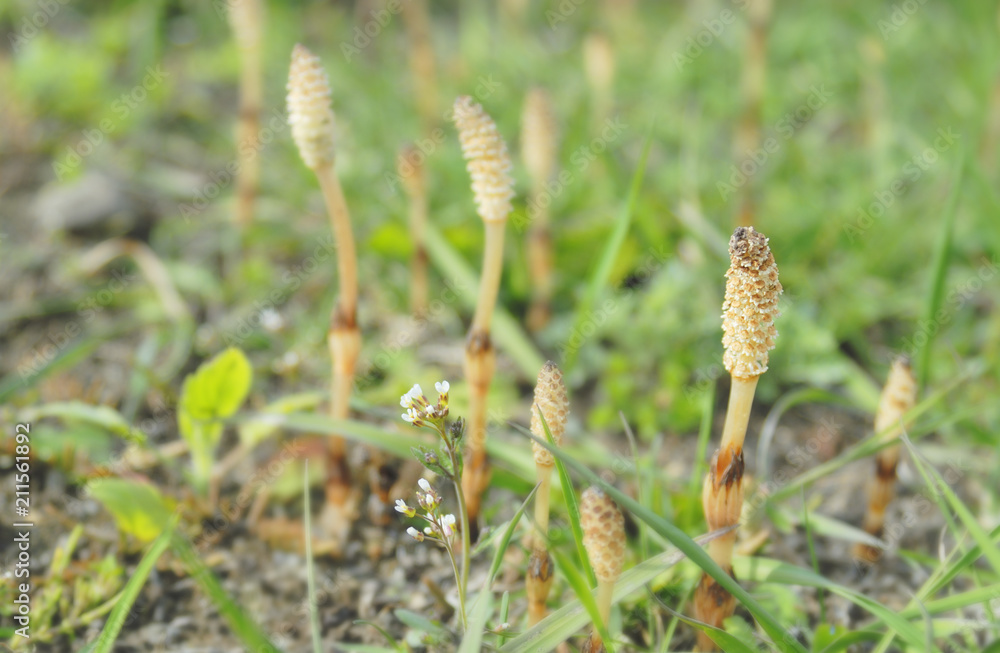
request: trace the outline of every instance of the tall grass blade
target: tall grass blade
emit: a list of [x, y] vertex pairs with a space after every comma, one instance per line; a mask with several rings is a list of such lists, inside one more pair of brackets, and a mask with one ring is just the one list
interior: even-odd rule
[[[648, 127], [639, 161], [631, 181], [628, 198], [623, 205], [613, 230], [609, 237], [591, 277], [585, 294], [576, 309], [572, 333], [577, 333], [589, 317], [592, 309], [601, 293], [605, 289], [611, 274], [612, 267], [625, 240], [630, 226], [646, 169], [648, 157], [652, 142], [654, 123]], [[578, 348], [569, 348], [562, 366], [567, 373], [576, 361]]]
[[[940, 327], [938, 315], [945, 293], [945, 281], [947, 274], [953, 237], [955, 217], [963, 180], [965, 154], [960, 151], [952, 177], [954, 181], [946, 207], [942, 217], [941, 231], [932, 269], [931, 286], [925, 313], [925, 324], [936, 324]], [[930, 375], [930, 363], [934, 336], [941, 328], [928, 330], [926, 340], [919, 352], [918, 377], [918, 391], [922, 391], [927, 385]]]
[[186, 537], [175, 533], [171, 543], [171, 548], [184, 564], [191, 576], [215, 605], [228, 624], [233, 633], [239, 638], [248, 649], [261, 653], [279, 653], [279, 649], [274, 645], [260, 629], [256, 620], [245, 612], [227, 593], [211, 570], [201, 560], [197, 552]]
[[116, 603], [109, 616], [107, 621], [98, 638], [84, 649], [88, 653], [112, 653], [115, 647], [115, 643], [133, 605], [160, 556], [168, 549], [177, 524], [178, 519], [175, 515], [158, 538], [151, 545], [120, 594]]

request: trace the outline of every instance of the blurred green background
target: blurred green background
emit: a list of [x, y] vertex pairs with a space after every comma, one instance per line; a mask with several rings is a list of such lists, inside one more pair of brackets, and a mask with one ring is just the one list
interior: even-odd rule
[[[912, 354], [926, 383], [939, 385], [976, 360], [989, 370], [955, 399], [963, 438], [996, 444], [999, 319], [997, 312], [998, 195], [996, 189], [1000, 40], [995, 2], [775, 4], [767, 41], [765, 86], [759, 114], [761, 143], [773, 138], [773, 152], [734, 152], [734, 134], [745, 108], [740, 89], [748, 35], [746, 11], [740, 2], [565, 2], [557, 3], [431, 3], [441, 132], [426, 132], [417, 115], [403, 19], [390, 12], [384, 26], [365, 14], [380, 3], [270, 3], [265, 31], [265, 98], [261, 124], [275, 129], [260, 153], [262, 176], [256, 223], [243, 235], [232, 224], [233, 191], [223, 172], [233, 160], [239, 58], [220, 2], [7, 3], [1, 10], [3, 114], [4, 332], [16, 349], [3, 359], [5, 399], [24, 405], [45, 397], [40, 375], [20, 384], [21, 353], [44, 343], [44, 327], [108, 284], [108, 271], [83, 278], [76, 267], [81, 253], [103, 238], [125, 234], [148, 241], [197, 320], [189, 355], [171, 361], [177, 372], [223, 347], [238, 330], [258, 369], [257, 390], [270, 396], [292, 387], [322, 388], [328, 373], [324, 341], [334, 286], [334, 266], [300, 267], [329, 229], [314, 178], [301, 163], [282, 119], [291, 46], [300, 41], [320, 55], [331, 79], [338, 134], [337, 165], [353, 215], [361, 260], [363, 361], [375, 364], [407, 310], [409, 242], [404, 195], [393, 181], [396, 151], [409, 141], [426, 150], [432, 223], [473, 269], [478, 270], [482, 233], [447, 107], [457, 94], [474, 94], [495, 118], [514, 155], [521, 213], [529, 183], [519, 159], [520, 114], [525, 92], [536, 84], [549, 90], [559, 122], [560, 166], [570, 177], [551, 197], [557, 283], [554, 320], [533, 339], [539, 355], [567, 364], [577, 416], [588, 430], [618, 431], [621, 410], [644, 439], [661, 432], [691, 433], [698, 425], [703, 393], [722, 373], [719, 319], [728, 236], [738, 219], [743, 193], [753, 199], [754, 225], [770, 237], [785, 289], [778, 343], [758, 396], [767, 405], [790, 387], [815, 386], [843, 392], [858, 408], [872, 408], [892, 355]], [[470, 311], [452, 302], [416, 338], [450, 345], [441, 356], [405, 346], [361, 388], [362, 403], [388, 405], [414, 381], [460, 374], [457, 353]], [[118, 191], [134, 197], [125, 227], [106, 219], [84, 229], [45, 229], [36, 217], [39, 198], [96, 174], [113, 179]], [[179, 337], [145, 282], [128, 284], [77, 338], [172, 341]], [[501, 303], [519, 322], [525, 313], [531, 286], [516, 214], [509, 229]], [[610, 42], [615, 65], [610, 102], [602, 107], [589, 86], [583, 52], [594, 37]], [[505, 363], [494, 391], [500, 405], [531, 387], [527, 371]], [[605, 281], [592, 276], [622, 216], [631, 221]], [[280, 329], [243, 325], [276, 290]], [[647, 134], [651, 149], [632, 212], [623, 211]], [[451, 277], [439, 266], [431, 277], [432, 300]], [[154, 379], [168, 389], [177, 378], [160, 368]], [[946, 267], [937, 297], [933, 290], [939, 256]], [[16, 288], [30, 278], [41, 295]], [[738, 164], [753, 170], [743, 189]]]

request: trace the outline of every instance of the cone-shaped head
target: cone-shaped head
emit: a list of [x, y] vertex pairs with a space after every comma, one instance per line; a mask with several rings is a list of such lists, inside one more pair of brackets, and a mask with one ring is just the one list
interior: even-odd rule
[[294, 47], [287, 89], [288, 121], [292, 128], [292, 137], [306, 165], [312, 169], [331, 164], [334, 159], [334, 116], [331, 106], [331, 89], [325, 72], [319, 59], [303, 46], [298, 44]]
[[583, 492], [580, 499], [581, 526], [583, 531], [583, 542], [596, 577], [603, 582], [615, 583], [623, 569], [626, 542], [623, 516], [615, 502], [600, 489], [592, 486]]
[[453, 109], [453, 118], [457, 128], [462, 149], [472, 181], [472, 187], [479, 215], [485, 222], [504, 222], [512, 210], [513, 182], [510, 173], [512, 166], [507, 148], [494, 122], [485, 112], [482, 107], [466, 95], [456, 99]]
[[[534, 402], [532, 406], [530, 427], [533, 435], [542, 440], [548, 440], [540, 416], [543, 417], [556, 445], [560, 445], [564, 435], [569, 409], [567, 394], [561, 372], [554, 362], [548, 360], [539, 373], [534, 393]], [[554, 463], [552, 453], [535, 442], [532, 442], [535, 464], [551, 467]]]
[[773, 348], [777, 332], [774, 326], [774, 319], [779, 314], [778, 303], [782, 290], [778, 277], [778, 271], [766, 237], [751, 227], [737, 227], [728, 245], [732, 264], [726, 274], [727, 279], [723, 313], [724, 366], [736, 378], [754, 378], [767, 371], [768, 353]]

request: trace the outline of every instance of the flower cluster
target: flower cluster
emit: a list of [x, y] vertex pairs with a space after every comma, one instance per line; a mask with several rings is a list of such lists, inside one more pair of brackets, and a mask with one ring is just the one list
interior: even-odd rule
[[419, 384], [415, 384], [408, 392], [401, 397], [400, 404], [407, 412], [401, 415], [403, 420], [416, 426], [431, 426], [440, 425], [449, 414], [448, 405], [448, 394], [451, 386], [447, 381], [435, 382], [435, 388], [438, 393], [438, 399], [436, 404], [431, 404], [423, 392]]
[[455, 515], [448, 513], [439, 515], [438, 510], [442, 501], [442, 497], [430, 484], [426, 479], [422, 478], [418, 482], [419, 489], [416, 493], [417, 503], [424, 514], [418, 514], [417, 509], [407, 504], [402, 499], [396, 501], [395, 510], [411, 518], [418, 517], [429, 523], [422, 532], [413, 526], [409, 527], [406, 532], [417, 541], [423, 541], [429, 539], [449, 545], [457, 532]]

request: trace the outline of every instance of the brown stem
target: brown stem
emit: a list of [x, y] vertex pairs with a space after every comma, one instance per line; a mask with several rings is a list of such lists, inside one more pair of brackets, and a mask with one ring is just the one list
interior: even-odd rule
[[527, 319], [529, 330], [538, 331], [546, 325], [550, 316], [550, 304], [552, 292], [552, 272], [553, 268], [551, 236], [548, 224], [548, 212], [546, 208], [542, 208], [537, 198], [542, 197], [537, 188], [534, 194], [536, 199], [535, 204], [538, 213], [532, 221], [528, 236], [528, 263], [530, 276], [532, 280], [532, 301]]
[[470, 523], [476, 523], [479, 514], [482, 494], [489, 482], [489, 472], [485, 449], [487, 421], [486, 401], [495, 365], [495, 353], [488, 332], [473, 330], [467, 340], [465, 360], [465, 374], [470, 386], [470, 401], [468, 417], [468, 453], [462, 480], [464, 491], [468, 505]]
[[465, 366], [465, 375], [470, 387], [470, 402], [468, 424], [469, 459], [463, 475], [463, 488], [468, 502], [470, 523], [476, 523], [481, 505], [481, 496], [489, 481], [489, 473], [485, 450], [487, 418], [487, 397], [495, 367], [495, 353], [490, 336], [490, 325], [499, 289], [502, 269], [505, 221], [486, 221], [484, 254], [478, 300], [466, 345]]
[[[714, 454], [705, 479], [703, 494], [703, 507], [709, 529], [713, 531], [738, 524], [743, 501], [743, 478], [744, 470], [743, 447], [755, 390], [759, 377], [732, 377], [731, 389], [720, 449]], [[695, 594], [693, 603], [696, 619], [722, 629], [725, 618], [732, 615], [735, 608], [735, 599], [710, 576], [704, 573]], [[711, 541], [709, 545], [709, 554], [716, 563], [732, 575], [732, 557], [736, 534], [734, 530]], [[698, 638], [699, 650], [708, 651], [717, 650], [711, 639], [699, 631]]]

